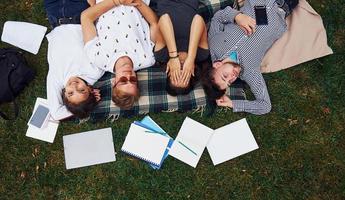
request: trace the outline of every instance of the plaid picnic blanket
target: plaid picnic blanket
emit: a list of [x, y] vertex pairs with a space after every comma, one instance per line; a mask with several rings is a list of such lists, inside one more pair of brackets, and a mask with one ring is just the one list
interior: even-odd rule
[[[208, 103], [207, 99], [200, 83], [196, 85], [193, 91], [186, 95], [181, 95], [174, 97], [167, 94], [166, 89], [166, 76], [165, 69], [160, 66], [156, 65], [149, 68], [137, 72], [138, 82], [140, 93], [140, 97], [131, 110], [125, 110], [121, 109], [114, 104], [111, 99], [111, 79], [114, 74], [106, 73], [95, 85], [95, 87], [100, 89], [102, 100], [91, 114], [91, 119], [94, 120], [108, 118], [116, 119], [119, 117], [128, 117], [136, 115], [140, 115], [150, 113], [155, 113], [165, 111], [169, 112], [178, 111], [198, 110], [202, 111]], [[232, 100], [245, 99], [242, 82], [235, 83], [237, 84], [232, 84], [228, 92]]]
[[206, 23], [208, 24], [215, 13], [216, 12], [219, 10], [223, 9], [228, 6], [236, 7], [237, 4], [234, 4], [234, 0], [199, 0], [199, 5], [198, 14], [202, 16], [205, 22]]
[[[118, 107], [112, 102], [111, 97], [112, 90], [111, 87], [111, 79], [114, 74], [106, 73], [95, 85], [95, 87], [100, 89], [101, 93], [102, 99], [94, 111], [90, 115], [90, 120], [95, 120], [107, 118], [116, 119], [119, 117], [128, 117], [136, 115], [140, 115], [150, 113], [154, 113], [166, 111], [168, 112], [179, 111], [198, 110], [203, 111], [208, 103], [207, 99], [200, 83], [196, 85], [193, 91], [186, 95], [181, 95], [174, 97], [167, 94], [166, 89], [166, 76], [165, 69], [157, 64], [151, 67], [137, 72], [138, 83], [140, 91], [140, 97], [131, 110], [123, 110]], [[209, 22], [214, 13], [220, 9], [233, 4], [233, 0], [200, 0], [199, 14], [203, 16], [206, 22]], [[227, 93], [231, 99], [236, 100], [245, 99], [245, 96], [242, 83], [235, 81], [227, 91]], [[155, 0], [151, 0], [150, 6], [154, 7]]]

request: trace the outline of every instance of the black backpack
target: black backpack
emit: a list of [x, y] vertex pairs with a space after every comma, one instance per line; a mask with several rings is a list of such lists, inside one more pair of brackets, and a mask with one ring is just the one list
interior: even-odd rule
[[17, 117], [19, 113], [19, 109], [15, 101], [15, 97], [19, 94], [30, 81], [32, 81], [35, 75], [35, 71], [27, 66], [27, 63], [23, 53], [14, 48], [0, 48], [0, 104], [7, 102], [13, 102], [15, 115], [14, 118], [9, 117], [0, 111], [0, 116], [7, 120], [18, 118]]

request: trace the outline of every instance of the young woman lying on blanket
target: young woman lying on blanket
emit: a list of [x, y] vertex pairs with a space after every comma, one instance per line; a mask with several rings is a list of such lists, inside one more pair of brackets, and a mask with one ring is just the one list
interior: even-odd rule
[[[285, 18], [298, 3], [298, 0], [267, 0], [263, 1], [253, 0], [246, 0], [243, 7], [238, 11], [228, 7], [223, 10], [217, 12], [212, 19], [208, 37], [212, 62], [212, 67], [210, 67], [204, 72], [203, 81], [204, 88], [207, 94], [212, 99], [216, 99], [217, 106], [224, 106], [232, 108], [234, 112], [247, 112], [260, 115], [270, 112], [271, 108], [271, 104], [265, 81], [260, 71], [260, 64], [266, 52], [276, 40], [280, 38], [286, 30], [286, 25]], [[255, 97], [254, 101], [244, 100], [231, 100], [225, 94], [226, 88], [234, 82], [238, 77], [247, 83]], [[266, 5], [268, 24], [264, 25], [256, 25], [255, 14], [254, 7]]]
[[[56, 120], [60, 120], [74, 115], [80, 118], [85, 118], [96, 105], [100, 98], [99, 90], [93, 89], [91, 85], [95, 83], [104, 73], [104, 71], [92, 66], [88, 60], [87, 62], [87, 57], [83, 50], [83, 45], [81, 28], [80, 23], [80, 15], [83, 10], [89, 7], [88, 1], [58, 0], [45, 0], [44, 4], [48, 17], [48, 19], [53, 29], [47, 36], [48, 42], [48, 57], [49, 69], [47, 77], [47, 95], [51, 116]], [[90, 1], [90, 5], [94, 4]]]
[[114, 73], [115, 77], [113, 82], [112, 97], [113, 102], [122, 109], [130, 109], [139, 96], [136, 73], [135, 71], [152, 66], [155, 62], [153, 51], [154, 46], [159, 47], [163, 45], [159, 35], [157, 18], [153, 11], [144, 3], [140, 0], [98, 0], [96, 5], [89, 8], [82, 13], [81, 20], [85, 45], [85, 50], [91, 62], [91, 64], [101, 69]]
[[197, 14], [198, 0], [159, 0], [157, 3], [157, 13], [159, 17], [159, 28], [164, 39], [164, 47], [160, 48], [155, 48], [155, 57], [157, 61], [166, 64], [166, 70], [168, 74], [167, 85], [167, 91], [170, 95], [185, 94], [189, 93], [193, 89], [195, 70], [195, 63], [204, 61], [208, 58], [209, 54], [207, 39], [207, 30], [203, 18]]

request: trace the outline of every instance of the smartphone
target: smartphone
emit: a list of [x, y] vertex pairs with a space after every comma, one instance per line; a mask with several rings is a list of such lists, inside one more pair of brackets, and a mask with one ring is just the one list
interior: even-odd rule
[[266, 6], [262, 5], [258, 6], [254, 6], [256, 20], [256, 24], [259, 25], [267, 25], [268, 23], [266, 8]]
[[40, 128], [44, 127], [49, 117], [49, 109], [46, 107], [42, 105], [38, 105], [38, 106], [31, 118], [28, 124], [34, 126], [38, 128]]

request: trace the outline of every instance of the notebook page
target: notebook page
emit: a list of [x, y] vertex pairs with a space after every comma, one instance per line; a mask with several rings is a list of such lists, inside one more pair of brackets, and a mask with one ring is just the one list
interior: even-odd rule
[[207, 149], [210, 155], [212, 161], [214, 165], [216, 165], [234, 158], [254, 150], [259, 148], [252, 133], [248, 124], [245, 118], [227, 125], [215, 130], [215, 131], [207, 146]]
[[[27, 133], [26, 131], [26, 136], [29, 137], [40, 140], [45, 141], [51, 143], [53, 143], [59, 125], [59, 121], [52, 120], [54, 119], [50, 117], [49, 116], [49, 120], [46, 126], [41, 128], [37, 128], [33, 126], [28, 126]], [[40, 105], [48, 106], [48, 103], [46, 99], [41, 98], [37, 98], [34, 107], [33, 114], [39, 105], [42, 104]]]
[[149, 130], [139, 126], [132, 123], [130, 127], [129, 131], [121, 150], [129, 154], [141, 159], [155, 164], [156, 165], [160, 164], [169, 141], [168, 137], [159, 134], [155, 134], [144, 132]]
[[102, 129], [67, 135], [63, 136], [63, 140], [65, 159], [67, 169], [77, 168], [87, 166], [104, 163], [111, 162], [116, 160], [115, 156], [115, 152], [111, 128], [106, 128]]
[[144, 128], [147, 128], [157, 132], [159, 133], [151, 133], [154, 134], [160, 134], [170, 138], [168, 145], [164, 153], [163, 157], [159, 166], [152, 164], [149, 165], [154, 169], [160, 169], [163, 162], [168, 156], [168, 153], [173, 143], [173, 139], [155, 122], [150, 116], [145, 116], [140, 122], [140, 124], [137, 124], [135, 121], [134, 123], [140, 126], [141, 125], [145, 125]]
[[212, 135], [214, 130], [190, 118], [186, 117], [174, 142], [168, 154], [195, 168], [200, 159], [206, 145]]
[[45, 34], [47, 30], [47, 27], [35, 24], [24, 22], [11, 21], [7, 21], [4, 25], [1, 40], [8, 43], [25, 50], [30, 52], [34, 54], [37, 54]]

